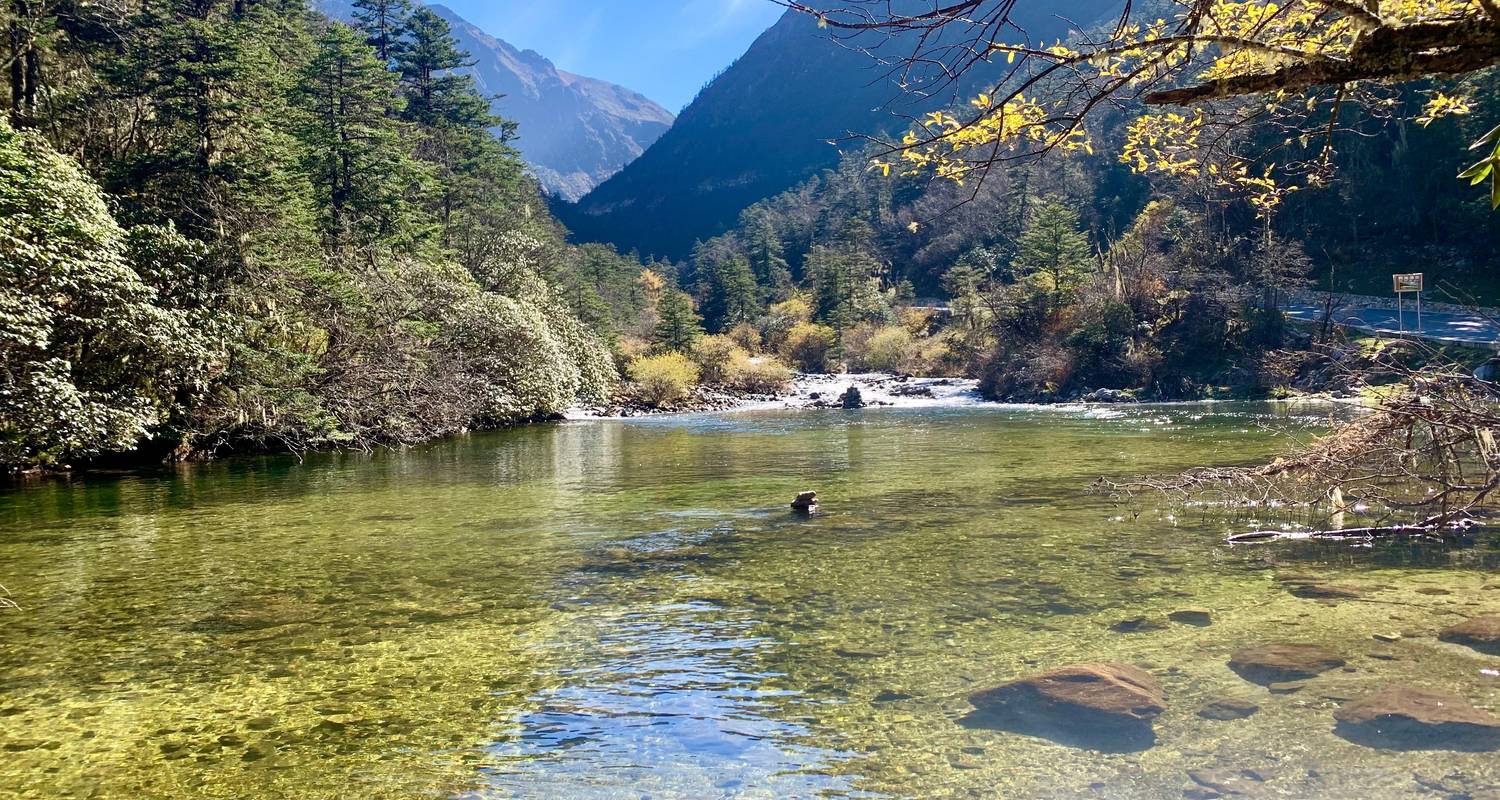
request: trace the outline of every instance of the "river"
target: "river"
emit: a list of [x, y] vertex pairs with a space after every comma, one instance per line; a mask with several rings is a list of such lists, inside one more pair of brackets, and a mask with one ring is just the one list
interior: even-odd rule
[[[1500, 708], [1499, 659], [1435, 640], [1433, 632], [1466, 616], [1500, 610], [1500, 591], [1488, 590], [1500, 552], [1487, 534], [1465, 547], [1297, 543], [1229, 548], [1225, 534], [1282, 522], [1140, 499], [1127, 506], [1088, 491], [1094, 479], [1266, 459], [1317, 428], [1317, 407], [1228, 404], [1045, 409], [961, 404], [857, 411], [779, 410], [560, 423], [485, 434], [398, 452], [245, 458], [169, 470], [37, 483], [0, 493], [0, 577], [21, 609], [0, 612], [0, 797], [731, 798], [838, 797], [1179, 798], [1227, 775], [1251, 797], [1423, 797], [1422, 782], [1469, 788], [1500, 785], [1494, 754], [1373, 748], [1335, 735], [1332, 711], [1349, 698], [1396, 683], [1443, 689], [1483, 707]], [[1168, 704], [1150, 746], [1111, 752], [972, 723], [969, 694], [1047, 668], [1083, 661], [1115, 661], [1144, 667], [1164, 684]], [[1245, 681], [1225, 665], [1236, 648], [1268, 641], [1318, 642], [1348, 663], [1286, 694]], [[1350, 598], [1301, 598], [1287, 588], [1301, 574], [1358, 588]], [[1196, 711], [1225, 696], [1261, 707], [1245, 720], [1205, 720]], [[822, 513], [798, 517], [786, 505], [803, 488], [820, 492]], [[1211, 625], [1175, 623], [1167, 615], [1189, 607], [1210, 611]]]

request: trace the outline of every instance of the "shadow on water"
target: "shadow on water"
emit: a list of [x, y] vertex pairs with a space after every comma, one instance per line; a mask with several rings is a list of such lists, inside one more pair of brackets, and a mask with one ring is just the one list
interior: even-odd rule
[[1334, 734], [1348, 741], [1365, 747], [1406, 752], [1423, 751], [1447, 751], [1485, 753], [1500, 750], [1500, 730], [1473, 725], [1449, 723], [1436, 727], [1397, 718], [1386, 718], [1374, 724], [1354, 724], [1339, 722], [1334, 730]]
[[972, 711], [960, 719], [960, 724], [967, 729], [1000, 731], [1045, 739], [1065, 746], [1111, 754], [1139, 753], [1156, 746], [1157, 736], [1150, 722], [1140, 722], [1092, 725], [1082, 722], [1033, 713], [1029, 714], [1007, 709], [983, 709]]

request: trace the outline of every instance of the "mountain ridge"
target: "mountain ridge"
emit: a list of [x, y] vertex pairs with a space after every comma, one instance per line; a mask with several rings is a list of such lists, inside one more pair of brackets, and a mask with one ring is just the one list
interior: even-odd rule
[[[638, 92], [607, 81], [559, 70], [546, 56], [532, 49], [521, 49], [471, 23], [448, 6], [430, 2], [424, 6], [448, 22], [459, 45], [475, 63], [465, 71], [473, 76], [481, 95], [492, 98], [492, 113], [518, 124], [518, 136], [512, 143], [546, 192], [564, 200], [576, 200], [634, 160], [671, 127], [676, 118], [671, 112]], [[329, 17], [347, 22], [354, 18], [352, 0], [320, 0], [317, 7]]]
[[[869, 53], [833, 40], [810, 15], [790, 10], [753, 42], [746, 52], [705, 87], [663, 135], [638, 158], [573, 204], [556, 204], [555, 211], [580, 241], [608, 241], [621, 249], [677, 259], [686, 258], [694, 243], [731, 229], [743, 208], [775, 195], [837, 165], [845, 151], [863, 146], [847, 137], [891, 131], [906, 124], [902, 119], [956, 102], [987, 86], [1005, 65], [980, 70], [923, 98], [903, 91]], [[1119, 5], [1118, 0], [1063, 0], [1054, 3], [1017, 6], [1015, 36], [1034, 42], [1060, 38], [1078, 26], [1070, 19], [1096, 20]], [[887, 43], [884, 39], [867, 43], [876, 47]]]

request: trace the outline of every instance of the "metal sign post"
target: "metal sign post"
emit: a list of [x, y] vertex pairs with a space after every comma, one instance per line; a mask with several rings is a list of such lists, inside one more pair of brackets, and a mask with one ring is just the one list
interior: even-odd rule
[[1409, 293], [1416, 293], [1417, 322], [1416, 333], [1422, 333], [1422, 315], [1421, 311], [1422, 295], [1424, 287], [1424, 273], [1393, 274], [1394, 290], [1398, 298], [1398, 327], [1403, 335], [1405, 331], [1404, 320], [1404, 294]]

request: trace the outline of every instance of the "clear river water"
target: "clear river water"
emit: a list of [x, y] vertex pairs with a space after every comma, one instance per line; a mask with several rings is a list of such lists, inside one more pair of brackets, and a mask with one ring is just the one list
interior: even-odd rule
[[[1097, 410], [980, 406], [842, 411], [771, 411], [559, 423], [484, 434], [399, 452], [246, 458], [170, 470], [37, 482], [0, 493], [0, 578], [20, 610], [0, 610], [0, 796], [34, 798], [789, 798], [834, 797], [1168, 798], [1212, 796], [1225, 774], [1248, 796], [1362, 798], [1480, 796], [1500, 785], [1495, 753], [1371, 748], [1334, 735], [1333, 711], [1345, 700], [1395, 683], [1442, 690], [1500, 710], [1500, 660], [1434, 638], [1443, 625], [1500, 608], [1496, 540], [1483, 532], [1463, 547], [1297, 543], [1230, 548], [1224, 534], [1277, 523], [1143, 498], [1126, 506], [1088, 489], [1096, 479], [1263, 460], [1317, 427], [1318, 407], [1216, 404]], [[972, 723], [969, 694], [1050, 667], [1105, 659], [1144, 667], [1164, 684], [1168, 704], [1149, 747], [1109, 752]], [[1348, 663], [1284, 694], [1243, 680], [1225, 665], [1236, 648], [1269, 641], [1321, 643]], [[1358, 590], [1346, 598], [1297, 597], [1287, 581], [1310, 574]], [[1196, 712], [1224, 696], [1261, 706], [1246, 719], [1208, 720]], [[803, 488], [820, 492], [823, 513], [797, 517], [786, 504]], [[1173, 622], [1167, 615], [1192, 606], [1210, 611], [1208, 625]]]

